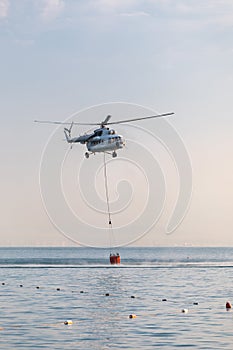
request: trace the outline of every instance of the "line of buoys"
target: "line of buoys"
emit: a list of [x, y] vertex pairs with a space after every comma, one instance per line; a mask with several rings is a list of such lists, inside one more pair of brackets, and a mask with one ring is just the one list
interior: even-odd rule
[[[231, 302], [229, 301], [227, 301], [225, 305], [226, 309], [229, 310], [232, 308]], [[180, 309], [180, 312], [186, 314], [190, 311], [186, 308], [182, 308], [184, 309]], [[73, 322], [72, 320], [68, 320], [63, 323], [65, 324], [73, 324]], [[135, 318], [138, 317], [134, 314], [131, 314], [127, 317], [131, 318]], [[137, 297], [134, 295], [129, 295], [128, 297], [132, 298], [130, 299], [134, 299]], [[196, 306], [200, 304], [196, 301], [195, 300], [192, 304]], [[168, 301], [168, 299], [166, 298], [162, 298], [161, 301], [164, 302]], [[111, 293], [107, 292], [104, 295], [109, 298], [110, 294]], [[39, 286], [34, 287], [38, 290], [42, 287]], [[59, 291], [62, 289], [59, 287], [57, 287], [56, 290]], [[4, 286], [7, 284], [4, 282], [0, 283]], [[79, 293], [86, 293], [82, 290], [80, 290]], [[17, 285], [22, 288], [23, 286], [23, 284]], [[72, 293], [74, 292], [73, 290]], [[1, 331], [1, 327], [0, 329]]]
[[[231, 309], [232, 307], [231, 303], [228, 300], [226, 303], [226, 309]], [[182, 313], [187, 313], [188, 311], [188, 309], [184, 309], [186, 308], [182, 309], [181, 310]], [[168, 299], [166, 298], [162, 298], [161, 301], [164, 302], [168, 301]], [[82, 290], [79, 291], [80, 294], [87, 293]], [[135, 299], [136, 297], [133, 295], [130, 296], [131, 299]], [[193, 305], [199, 305], [199, 303], [197, 302], [193, 302]], [[56, 288], [57, 291], [61, 291], [61, 288], [59, 287]], [[105, 296], [110, 296], [110, 293], [106, 292], [108, 293], [105, 293]], [[2, 282], [3, 287], [5, 285], [7, 284], [4, 282]], [[20, 284], [19, 287], [23, 288], [23, 284]], [[39, 289], [40, 289], [40, 286], [37, 286], [34, 288]], [[76, 292], [72, 290], [72, 293]]]
[[[231, 303], [228, 300], [226, 303], [226, 307], [227, 309], [231, 309], [232, 307]], [[183, 313], [187, 313], [188, 311], [188, 309], [181, 309], [182, 314]], [[166, 298], [162, 298], [161, 301], [164, 302], [168, 301], [168, 299]], [[80, 294], [87, 293], [82, 290], [79, 291]], [[135, 299], [136, 297], [133, 295], [130, 296], [131, 299]], [[193, 302], [193, 305], [199, 305], [199, 303], [197, 302]], [[61, 291], [61, 288], [59, 287], [56, 288], [57, 291]], [[110, 296], [110, 293], [106, 292], [108, 293], [105, 293], [105, 296]], [[23, 288], [23, 284], [20, 284], [19, 287]], [[39, 289], [40, 289], [40, 286], [37, 286], [34, 288]], [[2, 282], [2, 285], [6, 285], [6, 283], [4, 282]], [[76, 292], [72, 290], [71, 292], [73, 293]]]

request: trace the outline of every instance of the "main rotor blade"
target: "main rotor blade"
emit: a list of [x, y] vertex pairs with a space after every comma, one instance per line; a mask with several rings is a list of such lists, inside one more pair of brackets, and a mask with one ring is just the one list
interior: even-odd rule
[[152, 116], [137, 118], [125, 120], [122, 120], [114, 122], [110, 122], [105, 124], [106, 125], [118, 124], [131, 122], [141, 120], [156, 118], [161, 117], [169, 116], [174, 114], [174, 112], [169, 112], [171, 113], [166, 113]]
[[112, 115], [108, 115], [105, 119], [101, 124], [102, 125], [107, 125], [109, 120], [110, 120], [111, 116]]
[[170, 113], [159, 114], [157, 115], [144, 117], [131, 119], [126, 120], [122, 120], [113, 122], [108, 122], [111, 117], [111, 115], [108, 115], [103, 122], [97, 123], [88, 123], [70, 122], [50, 121], [44, 121], [34, 120], [34, 122], [41, 123], [53, 124], [60, 125], [81, 125], [100, 126], [111, 125], [125, 123], [142, 120], [155, 118], [169, 116], [174, 114], [174, 112], [170, 112]]
[[52, 121], [44, 121], [34, 120], [34, 122], [41, 123], [53, 124], [62, 125], [73, 125], [71, 124], [76, 125], [92, 125], [90, 126], [102, 125], [102, 123], [86, 123], [72, 122], [68, 122]]

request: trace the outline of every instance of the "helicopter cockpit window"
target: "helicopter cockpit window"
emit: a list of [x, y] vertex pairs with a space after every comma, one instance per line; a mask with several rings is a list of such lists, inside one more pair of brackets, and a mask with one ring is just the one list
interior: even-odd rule
[[101, 136], [102, 135], [102, 131], [98, 131], [94, 134], [96, 134], [96, 136]]

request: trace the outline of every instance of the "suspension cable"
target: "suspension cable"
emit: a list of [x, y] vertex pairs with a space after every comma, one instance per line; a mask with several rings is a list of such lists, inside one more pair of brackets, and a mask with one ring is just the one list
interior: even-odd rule
[[109, 197], [108, 182], [107, 169], [106, 158], [106, 154], [104, 151], [104, 176], [105, 190], [107, 206], [108, 217], [109, 233], [109, 244], [110, 250], [116, 245], [113, 228], [112, 223], [111, 213], [110, 208]]
[[104, 171], [105, 187], [105, 191], [107, 204], [108, 218], [108, 223], [111, 228], [112, 228], [112, 224], [110, 208], [109, 199], [108, 185], [107, 176], [107, 171], [106, 160], [105, 151], [104, 154]]

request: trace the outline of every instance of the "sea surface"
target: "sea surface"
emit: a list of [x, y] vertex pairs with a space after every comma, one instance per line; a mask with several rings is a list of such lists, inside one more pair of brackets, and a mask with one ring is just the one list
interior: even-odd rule
[[[109, 263], [109, 249], [70, 248], [0, 248], [0, 349], [110, 349], [201, 349], [233, 349], [233, 311], [225, 309], [226, 300], [233, 303], [233, 248], [121, 248], [119, 251], [122, 261], [121, 265], [112, 267]], [[69, 319], [71, 324], [65, 324]], [[130, 318], [130, 314], [137, 317]]]

